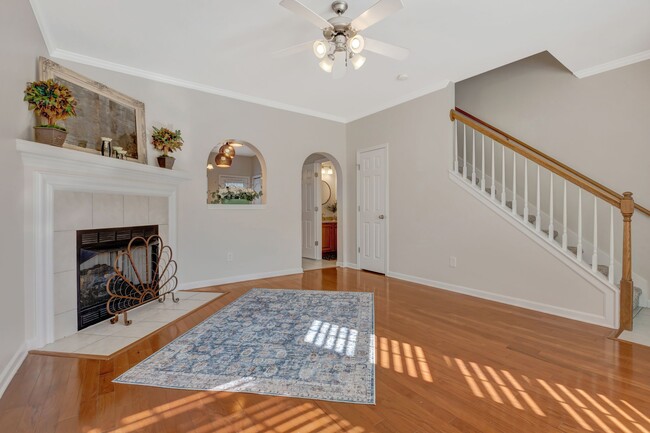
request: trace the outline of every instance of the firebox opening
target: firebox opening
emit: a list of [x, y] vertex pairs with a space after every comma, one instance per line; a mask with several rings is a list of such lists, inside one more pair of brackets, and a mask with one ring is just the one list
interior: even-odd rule
[[[110, 317], [106, 309], [106, 304], [109, 298], [105, 283], [115, 274], [114, 268], [116, 257], [120, 252], [125, 250], [132, 239], [138, 237], [146, 238], [158, 234], [158, 226], [154, 225], [144, 226], [83, 230], [77, 231], [77, 303], [78, 331], [102, 321]], [[158, 252], [158, 245], [150, 245], [151, 251], [139, 250], [134, 259], [135, 263], [120, 264], [121, 269], [131, 272], [136, 269], [154, 265]], [[137, 275], [132, 275], [134, 280]]]

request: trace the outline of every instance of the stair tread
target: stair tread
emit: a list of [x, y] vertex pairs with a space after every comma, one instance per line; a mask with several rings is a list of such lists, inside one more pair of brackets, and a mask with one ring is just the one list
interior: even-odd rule
[[[556, 230], [554, 230], [553, 233], [553, 238], [555, 239], [559, 236], [559, 232]], [[543, 229], [542, 232], [546, 234], [548, 237], [549, 231], [548, 229], [547, 229]]]

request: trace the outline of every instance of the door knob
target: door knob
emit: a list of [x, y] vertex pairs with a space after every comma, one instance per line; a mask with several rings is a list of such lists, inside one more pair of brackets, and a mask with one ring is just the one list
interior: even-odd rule
[[378, 218], [383, 220], [385, 217], [383, 214], [381, 216], [380, 214]]

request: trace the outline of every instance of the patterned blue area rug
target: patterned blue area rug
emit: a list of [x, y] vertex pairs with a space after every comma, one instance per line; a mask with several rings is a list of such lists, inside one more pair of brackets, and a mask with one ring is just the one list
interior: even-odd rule
[[253, 289], [117, 378], [116, 383], [194, 390], [230, 391], [365, 404], [375, 404], [374, 298], [372, 293], [261, 289]]

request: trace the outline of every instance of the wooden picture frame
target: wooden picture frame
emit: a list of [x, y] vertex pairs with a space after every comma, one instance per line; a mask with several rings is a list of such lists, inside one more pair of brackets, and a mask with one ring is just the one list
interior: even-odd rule
[[127, 151], [126, 159], [147, 164], [147, 147], [144, 103], [128, 96], [64, 67], [45, 57], [39, 57], [39, 80], [46, 80], [51, 79], [70, 88], [77, 102], [77, 116], [60, 123], [67, 129], [68, 135], [63, 147], [92, 153], [101, 154], [101, 137], [109, 137], [113, 139], [112, 145], [121, 147]]

